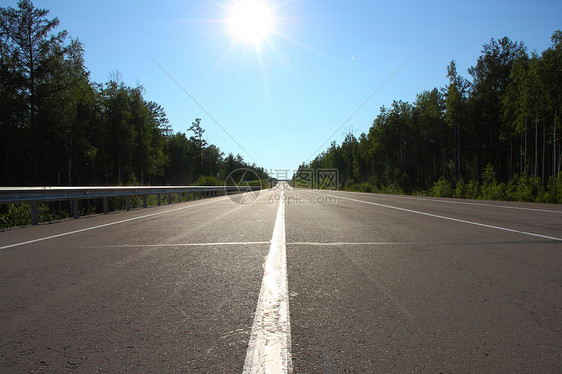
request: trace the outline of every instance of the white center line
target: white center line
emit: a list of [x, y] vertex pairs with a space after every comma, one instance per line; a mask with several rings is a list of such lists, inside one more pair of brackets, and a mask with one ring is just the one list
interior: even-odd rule
[[247, 352], [243, 373], [292, 373], [291, 346], [286, 256], [284, 191], [282, 190], [269, 252], [265, 265], [264, 274]]

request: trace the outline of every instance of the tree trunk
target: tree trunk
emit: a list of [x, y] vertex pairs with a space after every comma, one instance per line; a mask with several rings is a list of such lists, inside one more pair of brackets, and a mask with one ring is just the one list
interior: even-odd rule
[[460, 127], [458, 123], [457, 125], [457, 174], [458, 172], [457, 180], [460, 179], [461, 175], [461, 163], [460, 144]]
[[119, 156], [118, 161], [118, 181], [117, 185], [121, 186], [121, 159]]
[[536, 178], [538, 175], [538, 115], [536, 115], [535, 118], [535, 145], [534, 143], [535, 148], [535, 152], [534, 159], [535, 157], [534, 164], [534, 171], [533, 176]]
[[553, 177], [555, 178], [557, 177], [556, 173], [557, 167], [556, 169], [557, 164], [556, 155], [556, 123], [557, 115], [557, 111], [556, 109], [554, 117], [553, 132]]
[[107, 167], [107, 162], [105, 154], [103, 157], [104, 161], [104, 170], [106, 182], [106, 186], [109, 186], [108, 174]]
[[67, 159], [67, 166], [68, 186], [72, 186], [72, 161], [71, 148], [71, 144], [69, 140], [67, 139], [66, 143]]
[[68, 185], [71, 186], [72, 186], [72, 158], [69, 154], [68, 161]]
[[478, 163], [479, 159], [478, 152], [475, 152], [475, 174], [476, 182], [479, 182], [479, 176], [480, 178], [479, 172], [479, 168]]
[[542, 159], [541, 178], [542, 183], [544, 186], [545, 180], [545, 158], [546, 138], [546, 127], [543, 122], [543, 135], [542, 154]]
[[443, 173], [446, 179], [448, 179], [448, 172], [447, 167], [446, 152], [444, 148], [443, 150]]
[[510, 156], [509, 167], [509, 171], [508, 178], [510, 179], [512, 178], [513, 170], [513, 140], [510, 140]]
[[524, 156], [525, 162], [525, 175], [528, 175], [529, 173], [529, 169], [527, 166], [527, 119], [525, 119], [525, 153], [524, 151], [525, 158]]
[[521, 132], [520, 137], [520, 169], [519, 176], [522, 177], [523, 173], [523, 139], [523, 135]]
[[454, 181], [458, 180], [457, 163], [457, 151], [455, 146], [456, 136], [456, 130], [454, 127], [453, 132], [453, 143], [452, 141], [453, 147], [453, 167], [454, 165], [453, 172], [453, 178], [456, 180]]
[[437, 181], [437, 175], [436, 168], [437, 170], [436, 164], [436, 160], [435, 153], [433, 153], [433, 158], [434, 174], [434, 182]]
[[402, 133], [400, 133], [399, 150], [399, 159], [400, 171], [402, 171], [402, 163], [403, 159], [402, 146], [403, 139], [402, 138]]

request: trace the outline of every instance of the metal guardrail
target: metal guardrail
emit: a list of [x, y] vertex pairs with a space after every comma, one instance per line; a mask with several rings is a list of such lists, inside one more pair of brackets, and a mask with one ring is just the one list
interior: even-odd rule
[[[182, 202], [182, 194], [192, 193], [199, 198], [204, 198], [261, 189], [261, 187], [253, 186], [118, 186], [114, 187], [0, 187], [0, 204], [31, 203], [31, 220], [33, 225], [38, 225], [38, 202], [61, 201], [72, 201], [73, 218], [79, 218], [79, 200], [102, 198], [104, 214], [108, 214], [108, 197], [126, 197], [126, 211], [130, 210], [130, 196], [143, 196], [143, 207], [147, 208], [147, 195], [157, 195], [157, 205], [161, 206], [161, 195], [168, 195], [168, 202], [171, 203], [172, 194], [178, 194], [178, 200]], [[189, 201], [189, 195], [185, 196]]]

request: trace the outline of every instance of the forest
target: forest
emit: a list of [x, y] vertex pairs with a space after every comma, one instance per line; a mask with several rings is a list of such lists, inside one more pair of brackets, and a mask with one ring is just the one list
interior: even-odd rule
[[562, 153], [560, 137], [560, 118], [562, 110], [562, 31], [553, 32], [550, 47], [541, 53], [529, 52], [522, 42], [514, 42], [507, 37], [484, 44], [481, 55], [474, 66], [468, 69], [469, 79], [457, 73], [456, 63], [453, 59], [447, 67], [448, 85], [419, 93], [414, 102], [394, 101], [390, 107], [381, 107], [368, 132], [356, 137], [352, 130], [348, 132], [341, 144], [333, 144], [309, 163], [300, 165], [299, 169], [335, 168], [339, 170], [340, 188], [358, 191], [420, 194], [431, 196], [562, 203]]
[[221, 184], [230, 172], [238, 168], [251, 168], [262, 180], [269, 178], [266, 170], [253, 164], [249, 165], [240, 155], [225, 154], [216, 146], [207, 142], [203, 136], [205, 131], [200, 119], [186, 120], [186, 132], [173, 133], [163, 106], [145, 99], [145, 91], [142, 86], [128, 87], [121, 81], [117, 72], [112, 73], [108, 82], [98, 83], [91, 80], [84, 59], [84, 48], [78, 38], [70, 38], [66, 31], [58, 31], [59, 19], [49, 17], [49, 10], [37, 9], [30, 0], [21, 0], [15, 8], [0, 8], [0, 186], [64, 186]]
[[[380, 110], [368, 132], [356, 136], [351, 130], [340, 144], [334, 142], [312, 161], [299, 167], [339, 169], [340, 188], [361, 191], [421, 194], [434, 196], [562, 203], [562, 153], [560, 116], [562, 109], [562, 31], [553, 32], [550, 47], [540, 53], [528, 51], [523, 42], [515, 42], [506, 37], [491, 40], [483, 46], [482, 53], [465, 77], [458, 73], [454, 59], [446, 68], [448, 85], [419, 93], [413, 103], [398, 100]], [[49, 17], [49, 11], [36, 8], [30, 0], [21, 0], [15, 8], [0, 8], [0, 186], [157, 185], [221, 184], [231, 171], [243, 167], [252, 169], [264, 180], [268, 178], [267, 170], [254, 164], [249, 165], [240, 155], [225, 154], [216, 146], [207, 142], [203, 135], [205, 131], [199, 118], [186, 120], [186, 132], [173, 133], [163, 106], [145, 99], [145, 90], [142, 86], [130, 87], [123, 83], [115, 71], [105, 83], [92, 82], [84, 60], [84, 48], [79, 39], [70, 37], [66, 31], [58, 31], [59, 19]]]

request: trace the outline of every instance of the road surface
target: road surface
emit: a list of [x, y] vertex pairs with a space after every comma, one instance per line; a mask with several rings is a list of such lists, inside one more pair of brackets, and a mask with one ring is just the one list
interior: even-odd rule
[[426, 372], [430, 373], [497, 372], [558, 373], [562, 371], [562, 206], [424, 198], [402, 196], [304, 190], [281, 186], [261, 192], [256, 201], [242, 205], [223, 197], [66, 221], [0, 232], [0, 372], [139, 372], [217, 373], [221, 372], [370, 373]]

